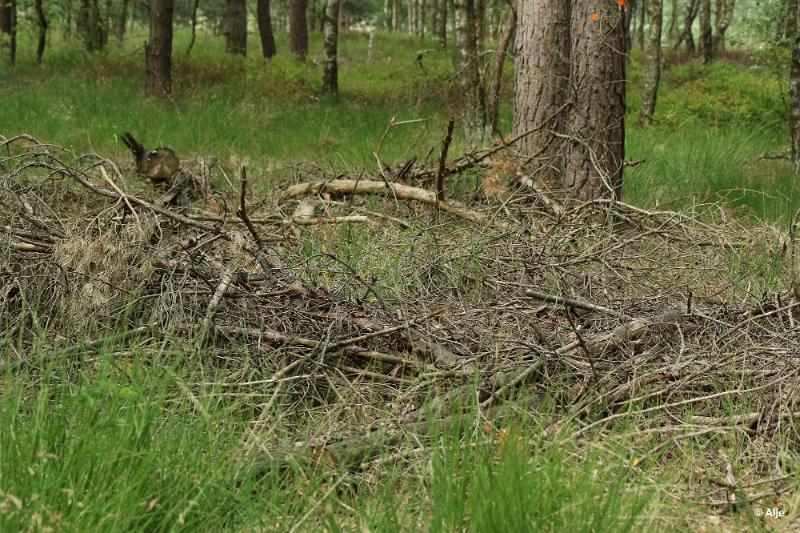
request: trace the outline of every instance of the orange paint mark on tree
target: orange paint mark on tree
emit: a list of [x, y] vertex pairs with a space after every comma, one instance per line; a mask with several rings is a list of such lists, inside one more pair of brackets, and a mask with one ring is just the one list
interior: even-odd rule
[[599, 17], [598, 13], [593, 13], [589, 16], [590, 20], [595, 21], [599, 19]]
[[618, 5], [623, 8], [624, 8], [626, 4], [626, 0], [617, 0]]

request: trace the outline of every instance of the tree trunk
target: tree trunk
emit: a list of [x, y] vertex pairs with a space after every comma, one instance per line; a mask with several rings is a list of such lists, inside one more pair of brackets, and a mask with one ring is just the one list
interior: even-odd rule
[[270, 0], [258, 0], [257, 9], [257, 16], [263, 57], [270, 58], [276, 55], [276, 46], [273, 31], [270, 10]]
[[629, 55], [628, 58], [630, 61], [630, 52], [632, 49], [632, 37], [635, 26], [635, 19], [634, 15], [636, 12], [636, 7], [637, 5], [636, 0], [628, 0], [626, 9], [625, 10], [625, 22], [626, 44], [626, 51]]
[[517, 22], [516, 9], [512, 3], [509, 7], [509, 13], [508, 18], [503, 35], [495, 54], [494, 66], [491, 86], [488, 94], [487, 111], [489, 127], [492, 133], [497, 131], [500, 101], [501, 86], [506, 55], [513, 40]]
[[647, 68], [643, 100], [640, 115], [640, 126], [647, 127], [651, 124], [655, 109], [661, 71], [661, 57], [662, 53], [661, 44], [663, 16], [663, 7], [662, 0], [650, 0], [649, 15], [650, 32], [647, 47]]
[[197, 16], [199, 5], [199, 0], [194, 0], [191, 18], [191, 35], [190, 42], [187, 48], [186, 52], [187, 56], [190, 54], [196, 41]]
[[127, 24], [128, 14], [129, 0], [121, 0], [120, 5], [120, 11], [118, 15], [116, 31], [116, 36], [119, 42], [123, 42]]
[[46, 44], [46, 34], [48, 26], [43, 7], [43, 0], [35, 0], [35, 12], [36, 12], [39, 29], [37, 48], [36, 53], [36, 62], [41, 64]]
[[149, 13], [149, 40], [146, 46], [146, 90], [148, 94], [161, 97], [168, 95], [171, 91], [171, 60], [173, 33], [173, 20], [174, 0], [150, 0]]
[[247, 21], [246, 0], [227, 0], [227, 10], [226, 14], [227, 22], [227, 28], [226, 49], [228, 53], [245, 56], [247, 49]]
[[714, 48], [719, 51], [724, 51], [726, 46], [725, 39], [725, 34], [731, 22], [735, 5], [735, 0], [716, 0], [716, 14], [715, 25]]
[[483, 51], [485, 40], [485, 30], [486, 8], [486, 0], [473, 0], [474, 8], [475, 32], [477, 49], [479, 53]]
[[551, 133], [563, 131], [569, 80], [569, 16], [570, 0], [545, 0], [539, 1], [523, 0], [518, 3], [518, 26], [515, 40], [516, 58], [515, 63], [514, 136], [528, 134], [516, 143], [522, 153], [530, 158], [528, 168], [551, 187], [560, 184], [563, 167], [559, 146]]
[[324, 57], [323, 72], [323, 81], [322, 92], [325, 94], [338, 94], [338, 38], [339, 18], [341, 10], [341, 0], [327, 0], [325, 14]]
[[474, 0], [455, 0], [453, 4], [455, 20], [455, 59], [456, 81], [461, 101], [462, 124], [465, 140], [472, 143], [482, 143], [489, 137], [484, 89], [482, 85], [477, 45]]
[[290, 48], [292, 52], [299, 60], [304, 61], [308, 53], [308, 38], [307, 15], [307, 0], [291, 0], [291, 7], [290, 30]]
[[400, 22], [399, 18], [400, 16], [400, 10], [398, 4], [399, 0], [392, 0], [392, 31], [398, 31]]
[[790, 31], [793, 42], [790, 70], [790, 85], [789, 89], [790, 97], [790, 111], [789, 120], [791, 140], [791, 154], [793, 167], [795, 174], [800, 173], [800, 27], [798, 27], [798, 0], [788, 0], [788, 12], [787, 31]]
[[9, 55], [10, 62], [13, 64], [15, 60], [15, 53], [11, 47], [14, 36], [15, 29], [14, 26], [14, 5], [13, 0], [0, 0], [0, 44], [1, 46], [3, 41], [7, 41], [11, 52]]
[[678, 14], [678, 5], [677, 0], [670, 0], [671, 4], [670, 15], [670, 21], [667, 33], [668, 40], [674, 38], [677, 26]]
[[696, 48], [692, 30], [692, 26], [698, 12], [699, 4], [699, 0], [686, 0], [685, 7], [683, 13], [683, 31], [674, 45], [674, 49], [678, 49], [684, 41], [685, 43], [686, 41], [687, 49], [692, 53], [696, 52]]
[[639, 0], [637, 4], [639, 20], [638, 29], [637, 39], [638, 39], [640, 48], [644, 49], [645, 37], [644, 27], [645, 25], [646, 14], [648, 6], [648, 0]]
[[573, 0], [570, 29], [571, 37], [571, 69], [570, 78], [576, 100], [568, 112], [567, 129], [569, 136], [565, 156], [565, 171], [562, 175], [561, 186], [570, 190], [573, 197], [583, 200], [605, 197], [618, 198], [621, 190], [624, 153], [625, 71], [625, 14], [616, 3], [590, 0]]
[[104, 22], [100, 12], [98, 0], [83, 0], [81, 6], [81, 11], [79, 19], [79, 29], [82, 35], [86, 49], [91, 52], [102, 50], [104, 42], [103, 30]]
[[439, 22], [438, 34], [439, 42], [439, 47], [442, 49], [446, 49], [447, 45], [447, 30], [448, 8], [448, 0], [439, 0], [439, 14], [438, 18]]
[[700, 24], [700, 47], [704, 65], [712, 62], [713, 58], [713, 37], [711, 25], [711, 0], [699, 0], [700, 4], [699, 22]]

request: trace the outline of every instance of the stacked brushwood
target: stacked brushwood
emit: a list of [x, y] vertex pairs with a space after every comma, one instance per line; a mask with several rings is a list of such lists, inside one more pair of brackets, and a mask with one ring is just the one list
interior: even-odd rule
[[[140, 355], [174, 341], [230, 373], [230, 383], [255, 372], [271, 394], [256, 410], [292, 405], [288, 426], [317, 409], [359, 400], [370, 405], [358, 426], [346, 415], [307, 444], [333, 461], [367, 468], [377, 450], [423, 443], [428, 424], [454, 424], [467, 403], [485, 417], [502, 416], [505, 398], [517, 398], [511, 405], [534, 410], [547, 397], [552, 413], [551, 434], [575, 439], [602, 436], [619, 423], [636, 429], [636, 435], [661, 435], [657, 447], [636, 452], [636, 463], [658, 456], [683, 439], [707, 438], [720, 432], [740, 432], [774, 450], [782, 433], [795, 431], [800, 379], [800, 312], [794, 235], [768, 225], [722, 220], [718, 209], [697, 207], [688, 212], [650, 211], [617, 201], [599, 200], [576, 204], [530, 187], [508, 193], [499, 201], [476, 194], [448, 200], [421, 185], [482, 170], [500, 150], [465, 156], [446, 165], [408, 164], [370, 179], [308, 168], [278, 195], [249, 191], [244, 171], [235, 186], [208, 186], [206, 172], [184, 164], [185, 181], [166, 189], [136, 182], [113, 161], [94, 155], [78, 155], [25, 135], [0, 142], [0, 218], [3, 230], [0, 276], [2, 366], [6, 375], [43, 363], [29, 359], [27, 347], [46, 345], [55, 364], [80, 365], [87, 355], [113, 343], [134, 345]], [[360, 264], [339, 257], [333, 244], [329, 252], [309, 254], [304, 246], [327, 228], [345, 226], [388, 249], [394, 244], [427, 240], [436, 243], [424, 252], [411, 249], [395, 267], [400, 286], [370, 276]], [[261, 442], [257, 448], [279, 463], [294, 460], [297, 452]], [[196, 190], [187, 206], [172, 202], [185, 186]], [[725, 407], [745, 397], [752, 407], [735, 413]], [[421, 436], [411, 441], [401, 438], [410, 432]]]

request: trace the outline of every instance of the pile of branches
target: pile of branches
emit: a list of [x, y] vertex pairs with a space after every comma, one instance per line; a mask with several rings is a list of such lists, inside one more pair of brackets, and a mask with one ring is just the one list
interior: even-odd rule
[[[640, 451], [635, 463], [658, 457], [682, 439], [739, 431], [768, 451], [778, 447], [776, 435], [796, 432], [800, 362], [800, 299], [797, 294], [795, 237], [770, 226], [741, 225], [713, 209], [696, 208], [686, 213], [649, 211], [609, 199], [575, 203], [532, 187], [508, 193], [499, 200], [474, 195], [459, 202], [444, 198], [443, 179], [489, 164], [499, 149], [431, 166], [407, 164], [392, 175], [382, 164], [373, 179], [321, 173], [285, 187], [277, 200], [249, 197], [245, 172], [228, 190], [208, 186], [208, 169], [184, 165], [184, 177], [167, 190], [129, 188], [130, 177], [113, 162], [96, 155], [78, 155], [23, 135], [0, 144], [0, 217], [4, 226], [0, 324], [6, 344], [2, 363], [5, 373], [42, 362], [27, 360], [24, 346], [48, 344], [53, 357], [72, 360], [110, 343], [131, 339], [144, 349], [174, 338], [229, 369], [235, 382], [237, 365], [255, 369], [275, 392], [262, 410], [273, 409], [277, 398], [290, 398], [299, 420], [307, 410], [357, 397], [374, 406], [360, 428], [348, 421], [311, 444], [316, 451], [337, 462], [367, 466], [376, 449], [399, 443], [404, 432], [421, 432], [431, 423], [454, 424], [463, 405], [476, 399], [480, 415], [491, 419], [510, 396], [518, 408], [535, 409], [545, 396], [553, 403], [551, 434], [575, 439], [609, 433], [620, 422], [636, 428], [636, 436], [659, 435], [657, 448]], [[436, 254], [410, 254], [395, 267], [408, 282], [395, 292], [331, 252], [309, 256], [302, 245], [323, 227], [348, 224], [380, 241], [434, 239]], [[766, 495], [789, 489], [789, 478], [764, 453], [751, 474], [779, 479]], [[266, 448], [275, 461], [287, 461], [295, 451]], [[727, 479], [718, 488], [727, 496], [742, 488]], [[749, 410], [730, 413], [729, 405], [753, 405]], [[437, 191], [415, 185], [437, 183]], [[176, 206], [177, 196], [192, 198]]]

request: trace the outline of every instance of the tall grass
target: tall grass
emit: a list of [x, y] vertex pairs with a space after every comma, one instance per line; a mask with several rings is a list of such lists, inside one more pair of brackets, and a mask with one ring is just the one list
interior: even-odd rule
[[508, 421], [509, 426], [481, 430], [462, 440], [455, 430], [435, 434], [427, 452], [411, 462], [412, 475], [390, 463], [365, 476], [303, 460], [302, 449], [297, 450], [298, 464], [278, 469], [263, 450], [252, 453], [253, 430], [289, 449], [302, 428], [290, 434], [279, 427], [284, 414], [260, 417], [279, 426], [253, 428], [253, 398], [230, 395], [214, 384], [208, 367], [172, 346], [159, 355], [139, 352], [135, 344], [107, 347], [79, 365], [47, 364], [48, 350], [31, 353], [35, 368], [15, 376], [5, 375], [0, 395], [0, 531], [42, 530], [102, 531], [209, 531], [250, 529], [349, 530], [358, 527], [376, 531], [407, 529], [488, 531], [627, 531], [640, 522], [651, 495], [633, 488], [623, 463], [573, 459], [568, 450], [540, 441], [535, 419]]

